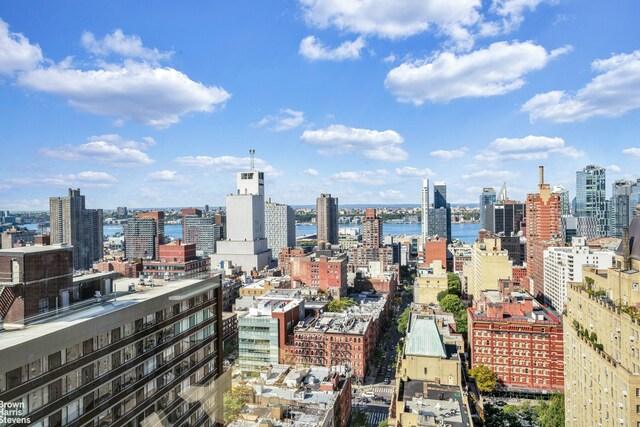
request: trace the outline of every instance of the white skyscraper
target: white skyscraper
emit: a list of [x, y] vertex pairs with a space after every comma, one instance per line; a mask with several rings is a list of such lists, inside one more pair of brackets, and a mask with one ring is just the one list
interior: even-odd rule
[[265, 203], [265, 230], [269, 248], [272, 252], [272, 256], [276, 258], [282, 249], [288, 247], [294, 247], [296, 242], [295, 215], [294, 209], [285, 204], [272, 203], [270, 200]]
[[422, 209], [422, 244], [428, 240], [429, 234], [429, 179], [423, 179], [422, 191], [421, 195], [422, 195], [421, 205]]
[[248, 272], [254, 269], [259, 271], [270, 264], [272, 255], [271, 251], [268, 247], [265, 231], [264, 175], [264, 173], [255, 170], [252, 163], [252, 170], [248, 172], [238, 172], [237, 177], [237, 194], [226, 195], [227, 239], [217, 242], [216, 254], [211, 255], [212, 267], [216, 267], [223, 261], [230, 261], [235, 265], [241, 266], [244, 271]]
[[582, 271], [582, 267], [589, 266], [599, 269], [607, 269], [612, 267], [613, 263], [614, 253], [606, 251], [591, 251], [586, 244], [586, 238], [582, 237], [573, 237], [571, 247], [551, 247], [544, 251], [544, 295], [549, 299], [549, 303], [558, 311], [562, 311], [566, 303], [567, 283], [572, 282], [582, 282], [583, 278]]

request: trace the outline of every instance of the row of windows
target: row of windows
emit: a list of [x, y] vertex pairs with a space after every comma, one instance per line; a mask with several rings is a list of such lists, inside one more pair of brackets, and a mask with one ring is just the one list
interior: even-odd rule
[[[162, 310], [98, 335], [69, 347], [64, 350], [52, 353], [47, 357], [43, 357], [6, 373], [0, 376], [0, 391], [4, 392], [36, 378], [67, 363], [71, 362], [95, 352], [145, 329], [204, 303], [213, 297], [213, 290], [208, 293], [174, 305], [173, 307]], [[145, 339], [155, 341], [172, 336], [193, 327], [216, 314], [214, 309], [210, 307], [176, 323], [151, 337]]]

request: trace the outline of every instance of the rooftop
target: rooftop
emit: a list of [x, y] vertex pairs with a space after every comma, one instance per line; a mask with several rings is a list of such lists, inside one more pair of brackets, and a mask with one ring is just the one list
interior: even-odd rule
[[426, 426], [439, 425], [440, 422], [453, 427], [472, 426], [469, 413], [463, 399], [462, 391], [459, 387], [442, 385], [430, 382], [415, 380], [411, 380], [402, 383], [403, 394], [402, 399], [404, 407], [400, 406], [398, 410], [419, 415], [418, 426]]
[[418, 316], [412, 316], [411, 323], [411, 327], [407, 335], [407, 343], [405, 349], [405, 354], [412, 355], [447, 358], [447, 354], [437, 325], [435, 319], [430, 317]]
[[73, 247], [70, 245], [47, 245], [45, 246], [30, 246], [18, 247], [12, 248], [0, 249], [0, 255], [5, 253], [10, 254], [28, 254], [42, 252], [58, 251], [62, 249], [66, 249], [71, 250]]
[[[199, 290], [204, 291], [218, 286], [218, 283], [204, 283], [207, 279], [188, 279], [157, 283], [154, 287], [136, 285], [136, 279], [124, 278], [114, 281], [114, 289], [119, 293], [101, 297], [86, 304], [79, 304], [77, 308], [71, 305], [70, 310], [53, 317], [31, 323], [21, 329], [0, 331], [0, 349], [5, 350], [45, 336], [49, 334], [69, 328], [76, 328], [80, 325], [84, 325], [102, 316], [108, 315], [131, 306], [165, 295], [175, 293], [180, 295], [179, 291], [188, 289], [189, 295], [184, 295], [184, 298], [190, 298], [191, 293], [195, 293]], [[130, 292], [129, 287], [132, 283], [136, 291]], [[192, 286], [201, 283], [201, 287]]]

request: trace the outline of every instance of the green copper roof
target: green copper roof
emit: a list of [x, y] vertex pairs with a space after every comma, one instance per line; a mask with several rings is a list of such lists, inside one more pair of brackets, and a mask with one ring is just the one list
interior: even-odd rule
[[411, 320], [411, 329], [407, 337], [407, 342], [405, 354], [409, 355], [428, 356], [446, 358], [446, 353], [439, 332], [438, 328], [433, 318], [429, 318], [414, 316]]

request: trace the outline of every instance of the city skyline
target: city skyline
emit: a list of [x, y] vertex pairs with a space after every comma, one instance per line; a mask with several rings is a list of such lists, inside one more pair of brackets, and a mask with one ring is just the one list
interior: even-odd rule
[[603, 5], [566, 1], [504, 1], [430, 2], [433, 7], [377, 1], [353, 14], [344, 2], [300, 0], [271, 4], [202, 5], [196, 10], [165, 5], [154, 6], [151, 18], [147, 5], [118, 2], [87, 8], [54, 6], [45, 2], [0, 6], [0, 106], [0, 126], [5, 172], [0, 180], [0, 209], [47, 210], [49, 196], [63, 196], [68, 188], [81, 188], [90, 208], [224, 205], [224, 196], [234, 190], [234, 172], [250, 169], [249, 149], [256, 149], [256, 168], [265, 172], [267, 196], [277, 203], [309, 206], [320, 193], [332, 193], [345, 204], [420, 204], [420, 180], [445, 181], [450, 204], [476, 204], [484, 186], [498, 189], [506, 180], [510, 198], [522, 201], [536, 189], [536, 166], [544, 164], [550, 186], [563, 185], [575, 197], [576, 171], [592, 164], [606, 168], [608, 199], [614, 180], [639, 178], [634, 166], [640, 154], [637, 137], [640, 102], [640, 50], [633, 36], [640, 4], [629, 0]]

